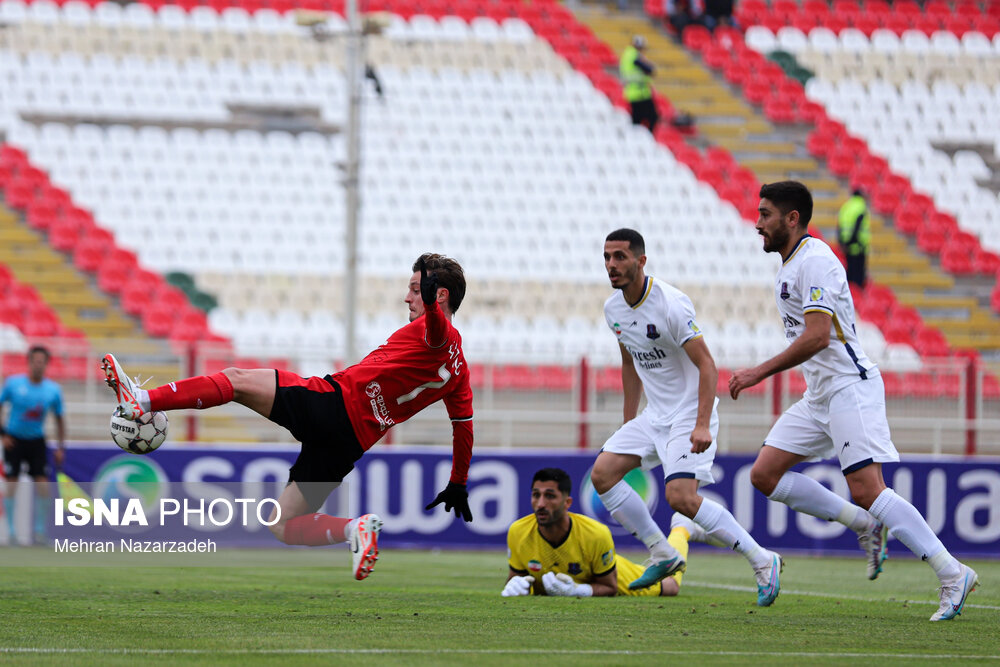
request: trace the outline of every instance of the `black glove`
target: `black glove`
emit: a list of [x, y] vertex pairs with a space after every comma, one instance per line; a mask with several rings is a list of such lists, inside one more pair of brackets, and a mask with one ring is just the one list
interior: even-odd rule
[[425, 305], [430, 305], [435, 302], [437, 298], [438, 280], [436, 273], [427, 274], [425, 260], [421, 258], [419, 264], [419, 268], [421, 276], [420, 283], [421, 294], [422, 300]]
[[434, 501], [426, 506], [424, 510], [429, 510], [443, 502], [445, 505], [445, 510], [450, 511], [454, 508], [457, 517], [463, 518], [467, 522], [471, 522], [473, 519], [468, 503], [468, 493], [465, 485], [449, 482], [446, 488], [438, 494]]

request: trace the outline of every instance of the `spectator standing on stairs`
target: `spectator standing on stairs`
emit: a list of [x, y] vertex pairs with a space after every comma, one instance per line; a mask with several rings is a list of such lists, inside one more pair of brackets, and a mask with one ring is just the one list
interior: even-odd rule
[[844, 203], [839, 212], [838, 231], [838, 238], [840, 246], [846, 256], [846, 267], [847, 281], [864, 289], [866, 281], [866, 263], [870, 245], [870, 221], [867, 203], [861, 190], [855, 189], [849, 199]]
[[642, 55], [647, 47], [646, 39], [640, 35], [635, 35], [632, 39], [631, 45], [624, 50], [620, 60], [620, 73], [624, 81], [623, 95], [630, 105], [632, 121], [636, 125], [644, 125], [653, 133], [659, 118], [653, 97], [651, 79], [655, 67]]
[[667, 19], [671, 26], [676, 30], [678, 39], [683, 38], [683, 32], [689, 25], [701, 25], [711, 30], [716, 23], [706, 13], [706, 0], [665, 0], [664, 8]]

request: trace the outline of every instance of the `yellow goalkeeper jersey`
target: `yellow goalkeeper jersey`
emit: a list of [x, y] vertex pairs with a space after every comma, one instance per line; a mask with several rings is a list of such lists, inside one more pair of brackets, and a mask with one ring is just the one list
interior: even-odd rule
[[540, 576], [547, 572], [566, 573], [577, 583], [590, 583], [595, 579], [617, 569], [617, 586], [619, 595], [657, 596], [661, 592], [658, 584], [636, 591], [628, 590], [628, 584], [639, 577], [643, 571], [642, 567], [616, 554], [613, 539], [608, 527], [590, 517], [570, 512], [571, 527], [569, 533], [561, 544], [551, 544], [540, 534], [534, 514], [528, 515], [514, 522], [508, 529], [508, 566], [519, 575], [532, 575], [536, 579], [531, 591], [536, 595], [545, 593]]

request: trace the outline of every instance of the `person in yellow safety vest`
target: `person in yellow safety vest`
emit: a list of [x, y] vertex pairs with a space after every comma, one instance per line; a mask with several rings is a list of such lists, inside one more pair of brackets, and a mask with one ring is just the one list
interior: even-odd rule
[[840, 246], [846, 257], [846, 270], [848, 282], [863, 288], [866, 281], [866, 260], [870, 245], [870, 221], [867, 203], [861, 191], [856, 189], [840, 209], [838, 225], [838, 238]]
[[620, 60], [620, 73], [624, 83], [623, 95], [625, 100], [629, 102], [633, 124], [646, 126], [652, 133], [655, 129], [659, 116], [653, 98], [652, 88], [650, 83], [654, 68], [652, 64], [641, 55], [647, 47], [646, 39], [639, 35], [632, 37], [631, 45], [624, 50]]

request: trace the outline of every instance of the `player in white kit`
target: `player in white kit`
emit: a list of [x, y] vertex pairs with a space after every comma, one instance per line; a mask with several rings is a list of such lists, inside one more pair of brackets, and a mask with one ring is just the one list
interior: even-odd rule
[[[931, 565], [941, 581], [940, 607], [930, 620], [949, 620], [961, 613], [967, 596], [979, 582], [974, 571], [952, 557], [916, 509], [884, 483], [881, 463], [899, 460], [886, 419], [884, 385], [876, 365], [865, 356], [856, 335], [854, 306], [843, 267], [828, 245], [806, 233], [813, 207], [811, 194], [803, 184], [791, 180], [764, 185], [760, 191], [759, 217], [756, 228], [764, 240], [764, 251], [781, 253], [783, 263], [775, 281], [775, 299], [785, 327], [787, 350], [755, 367], [736, 371], [730, 381], [730, 394], [735, 401], [742, 390], [778, 372], [800, 365], [808, 387], [803, 398], [781, 415], [766, 438], [750, 475], [756, 489], [797, 511], [841, 523], [858, 532], [862, 547], [868, 551], [868, 577], [875, 579], [885, 558], [886, 528], [909, 549]], [[829, 458], [836, 455], [858, 508], [814, 480], [789, 469], [802, 461]]]
[[[746, 557], [754, 569], [758, 585], [758, 606], [769, 606], [780, 592], [781, 556], [760, 547], [724, 506], [698, 495], [699, 484], [714, 482], [711, 470], [715, 454], [718, 425], [716, 389], [718, 378], [716, 366], [696, 321], [694, 308], [689, 298], [679, 290], [644, 274], [645, 258], [643, 237], [632, 229], [620, 229], [607, 236], [604, 252], [606, 269], [615, 292], [605, 303], [605, 318], [620, 343], [622, 358], [622, 379], [624, 394], [624, 425], [606, 442], [592, 469], [591, 480], [610, 514], [649, 548], [651, 556], [644, 573], [629, 588], [645, 588], [685, 568], [685, 562], [653, 520], [645, 503], [623, 478], [631, 469], [663, 465], [666, 499], [675, 511], [692, 519], [699, 528], [691, 539], [734, 549]], [[642, 390], [646, 392], [648, 407], [637, 416]]]

